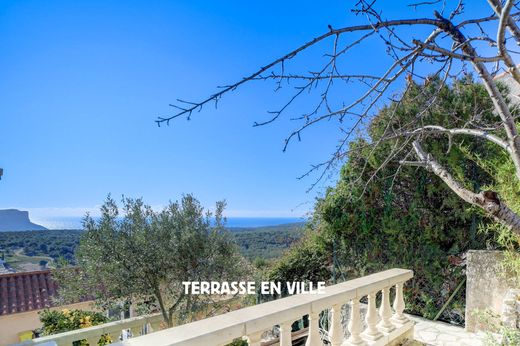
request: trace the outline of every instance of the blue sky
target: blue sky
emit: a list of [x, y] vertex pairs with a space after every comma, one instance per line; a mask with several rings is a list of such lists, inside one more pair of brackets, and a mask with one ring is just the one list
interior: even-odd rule
[[[32, 211], [35, 216], [78, 216], [96, 208], [110, 192], [114, 196], [143, 197], [147, 203], [158, 207], [177, 199], [184, 193], [193, 193], [206, 207], [221, 199], [228, 200], [228, 216], [300, 216], [312, 207], [313, 199], [323, 191], [324, 184], [310, 193], [305, 192], [314, 179], [296, 180], [312, 164], [326, 159], [333, 149], [338, 135], [336, 124], [324, 124], [312, 130], [286, 152], [282, 153], [283, 139], [295, 125], [286, 119], [267, 127], [252, 128], [253, 121], [266, 119], [266, 112], [279, 106], [287, 93], [272, 94], [273, 84], [261, 83], [249, 85], [221, 100], [218, 110], [207, 108], [188, 122], [180, 119], [168, 127], [158, 128], [154, 122], [157, 116], [171, 114], [173, 110], [167, 106], [178, 98], [197, 100], [213, 92], [216, 86], [233, 82], [296, 46], [326, 31], [328, 24], [339, 27], [364, 21], [350, 14], [348, 2], [282, 1], [44, 1], [4, 1], [0, 2], [0, 109], [2, 122], [0, 129], [0, 165], [5, 171], [0, 186], [0, 208], [15, 207]], [[384, 59], [372, 52], [370, 44], [351, 55], [349, 63], [366, 67], [369, 72], [379, 72]], [[321, 61], [323, 50], [302, 56], [293, 66], [305, 68]], [[399, 16], [402, 10], [392, 1], [382, 1], [382, 7], [389, 18]], [[349, 93], [347, 89], [344, 96], [348, 101]]]

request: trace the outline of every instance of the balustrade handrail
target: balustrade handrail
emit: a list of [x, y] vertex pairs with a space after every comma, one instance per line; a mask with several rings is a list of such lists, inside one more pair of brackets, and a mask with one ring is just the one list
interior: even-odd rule
[[103, 335], [107, 334], [110, 335], [115, 334], [119, 335], [122, 330], [142, 327], [149, 324], [157, 325], [164, 320], [161, 313], [139, 316], [127, 319], [110, 322], [94, 326], [66, 332], [41, 337], [30, 340], [27, 340], [21, 343], [13, 345], [11, 346], [25, 346], [42, 344], [52, 342], [54, 342], [58, 345], [70, 345], [75, 341], [86, 339], [98, 339]]
[[[396, 268], [330, 286], [325, 287], [324, 294], [301, 294], [233, 311], [228, 313], [159, 331], [152, 334], [130, 339], [117, 344], [121, 346], [180, 346], [223, 345], [243, 336], [247, 337], [250, 346], [260, 345], [261, 334], [275, 325], [282, 325], [281, 346], [290, 345], [284, 335], [290, 334], [290, 323], [301, 318], [305, 315], [309, 315], [311, 323], [307, 345], [317, 345], [316, 337], [318, 339], [316, 316], [322, 311], [331, 307], [344, 305], [350, 301], [357, 302], [363, 297], [378, 291], [386, 290], [393, 286], [397, 286], [401, 291], [395, 296], [400, 296], [397, 300], [402, 298], [402, 284], [413, 277], [413, 271]], [[398, 315], [394, 318], [404, 317], [400, 306], [396, 306]], [[343, 333], [336, 335], [335, 339], [343, 338]], [[354, 330], [350, 334], [361, 334]], [[403, 324], [408, 321], [402, 320]], [[283, 327], [285, 323], [285, 332]]]
[[[386, 345], [413, 329], [413, 324], [404, 316], [403, 283], [413, 277], [413, 271], [396, 268], [325, 287], [322, 294], [299, 294], [249, 307], [175, 327], [157, 331], [153, 333], [135, 337], [115, 343], [120, 346], [197, 346], [224, 345], [237, 338], [246, 337], [250, 346], [260, 346], [262, 333], [276, 325], [280, 326], [280, 346], [291, 346], [291, 323], [309, 315], [309, 329], [306, 346], [321, 345], [318, 319], [320, 312], [330, 309], [331, 313], [330, 329], [327, 336], [329, 342], [334, 346], [344, 344], [344, 334], [341, 322], [341, 306], [350, 303], [349, 337], [345, 344], [354, 345], [364, 345], [366, 340], [370, 340], [372, 345]], [[157, 325], [162, 319], [161, 314], [131, 318], [87, 328], [39, 338], [22, 343], [16, 346], [36, 345], [52, 341], [59, 345], [71, 345], [73, 341], [85, 339], [95, 345], [102, 334], [117, 335], [124, 329], [137, 329], [148, 323]], [[368, 306], [365, 320], [366, 330], [362, 331], [362, 324], [359, 308], [359, 300], [367, 295]], [[390, 305], [390, 289], [395, 286], [394, 314]], [[378, 314], [376, 308], [376, 292], [383, 292]]]

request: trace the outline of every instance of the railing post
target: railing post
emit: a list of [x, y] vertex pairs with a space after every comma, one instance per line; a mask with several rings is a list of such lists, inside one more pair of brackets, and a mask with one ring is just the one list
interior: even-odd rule
[[87, 342], [89, 346], [97, 346], [98, 344], [99, 338], [100, 340], [100, 336], [96, 336], [98, 337], [91, 337], [86, 339]]
[[319, 313], [313, 312], [312, 312], [308, 315], [309, 317], [309, 325], [308, 334], [305, 346], [315, 346], [322, 345], [321, 339], [319, 333]]
[[137, 337], [141, 335], [142, 335], [144, 327], [143, 325], [138, 325], [140, 326], [137, 326], [130, 328], [131, 333], [131, 337]]
[[280, 346], [291, 346], [292, 344], [292, 333], [291, 335], [292, 329], [292, 322], [288, 321], [290, 322], [285, 322], [280, 324]]
[[151, 332], [159, 331], [159, 330], [163, 329], [162, 326], [163, 322], [164, 321], [160, 320], [157, 321], [154, 320], [150, 322]]
[[154, 332], [154, 328], [152, 326], [151, 322], [147, 322], [144, 327], [144, 330], [145, 334], [149, 334]]
[[376, 299], [376, 292], [371, 292], [368, 296], [368, 305], [367, 312], [365, 320], [367, 325], [367, 328], [363, 334], [364, 337], [369, 340], [376, 340], [383, 336], [382, 335], [377, 328], [378, 316], [377, 318]]
[[121, 330], [117, 331], [107, 333], [110, 337], [112, 339], [112, 343], [118, 342], [121, 340], [119, 339], [121, 335]]
[[330, 342], [332, 346], [342, 346], [344, 336], [343, 329], [341, 322], [341, 307], [340, 303], [332, 306], [331, 311], [331, 325], [329, 333]]
[[350, 318], [348, 326], [348, 329], [350, 333], [350, 336], [347, 341], [347, 345], [365, 345], [365, 343], [361, 337], [362, 327], [360, 314], [359, 303], [359, 299], [357, 298], [352, 299], [350, 304], [351, 308]]
[[260, 346], [261, 344], [261, 339], [263, 332], [258, 332], [246, 336], [247, 341], [249, 346]]
[[403, 293], [403, 282], [400, 282], [395, 285], [396, 292], [393, 307], [395, 311], [394, 315], [391, 320], [399, 324], [404, 324], [409, 321], [408, 320], [408, 319], [403, 313], [405, 306], [404, 298]]
[[390, 295], [389, 297], [390, 290], [389, 286], [382, 289], [382, 299], [380, 308], [379, 313], [381, 320], [378, 326], [381, 331], [388, 333], [395, 329], [394, 325], [390, 321], [391, 316], [392, 318], [392, 313], [390, 303]]

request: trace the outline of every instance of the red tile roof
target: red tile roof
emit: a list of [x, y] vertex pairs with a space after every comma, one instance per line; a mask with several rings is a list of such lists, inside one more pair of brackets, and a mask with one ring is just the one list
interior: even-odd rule
[[50, 270], [43, 270], [41, 271], [25, 272], [4, 274], [0, 275], [0, 316], [21, 312], [41, 309], [53, 306], [51, 297], [56, 294], [57, 284], [52, 280]]

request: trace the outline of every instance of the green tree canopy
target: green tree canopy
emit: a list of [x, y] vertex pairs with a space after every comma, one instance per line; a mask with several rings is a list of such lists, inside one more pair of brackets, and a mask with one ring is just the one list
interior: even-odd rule
[[84, 219], [84, 233], [81, 238], [76, 254], [78, 267], [74, 270], [67, 268], [58, 270], [56, 274], [60, 287], [60, 297], [65, 300], [72, 300], [80, 296], [93, 296], [99, 303], [107, 305], [117, 301], [158, 307], [162, 313], [166, 324], [171, 327], [175, 320], [180, 321], [190, 320], [197, 314], [210, 314], [219, 299], [208, 295], [184, 295], [183, 281], [218, 281], [243, 279], [248, 273], [248, 266], [238, 251], [237, 247], [224, 227], [223, 211], [225, 207], [225, 202], [217, 202], [214, 215], [206, 211], [192, 195], [186, 195], [178, 202], [171, 203], [160, 212], [156, 212], [140, 199], [123, 199], [122, 216], [115, 201], [109, 196], [101, 208], [101, 217], [97, 220], [89, 216]]

